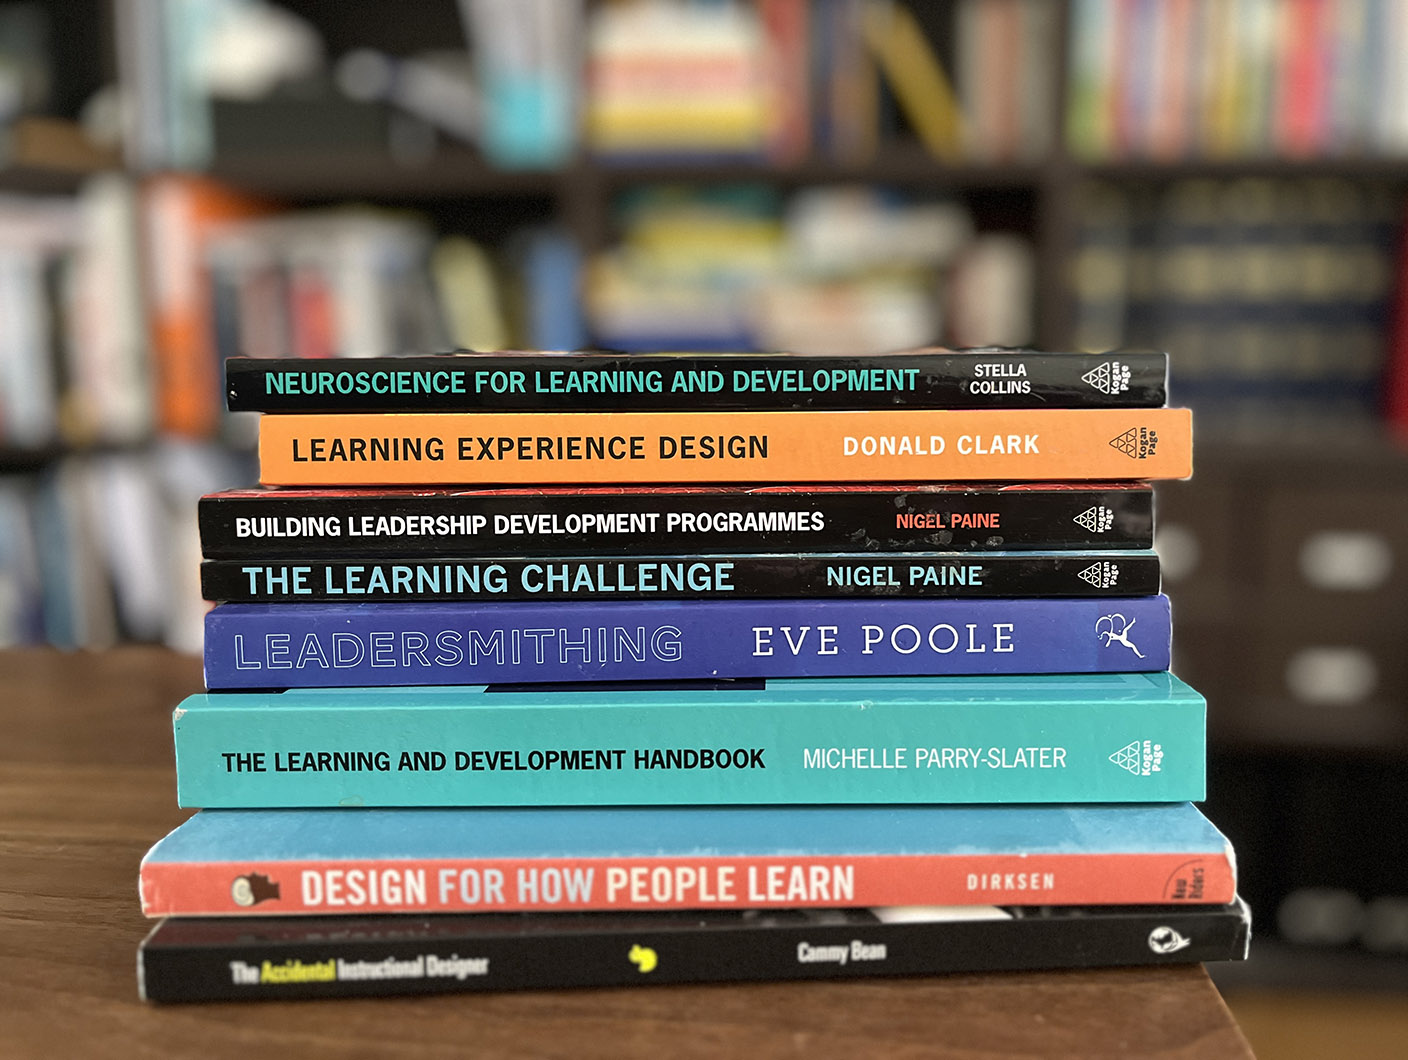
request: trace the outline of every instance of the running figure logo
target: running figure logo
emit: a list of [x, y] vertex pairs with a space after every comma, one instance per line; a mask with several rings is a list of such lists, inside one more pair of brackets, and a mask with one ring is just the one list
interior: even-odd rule
[[1116, 642], [1120, 643], [1131, 650], [1140, 659], [1145, 659], [1144, 655], [1128, 638], [1129, 632], [1137, 621], [1137, 617], [1127, 620], [1122, 614], [1116, 613], [1100, 617], [1095, 626], [1095, 630], [1098, 638], [1102, 639], [1105, 647], [1110, 647]]

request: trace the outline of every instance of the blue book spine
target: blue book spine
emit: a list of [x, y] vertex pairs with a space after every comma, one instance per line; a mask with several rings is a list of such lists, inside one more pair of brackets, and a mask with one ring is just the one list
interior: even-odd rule
[[184, 806], [219, 808], [507, 806], [1150, 802], [1200, 800], [1204, 794], [1204, 699], [1170, 674], [976, 679], [930, 678], [766, 682], [763, 688], [620, 687], [498, 691], [484, 687], [324, 690], [191, 696], [174, 717], [179, 802]]
[[862, 676], [915, 676], [1163, 671], [1169, 667], [1171, 631], [1169, 601], [1162, 596], [1096, 599], [776, 600], [647, 602], [296, 604], [228, 604], [214, 608], [205, 619], [205, 678], [210, 689], [323, 687]]

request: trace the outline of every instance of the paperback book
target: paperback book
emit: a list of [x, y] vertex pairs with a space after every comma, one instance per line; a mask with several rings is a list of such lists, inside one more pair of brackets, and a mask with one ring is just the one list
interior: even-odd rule
[[179, 802], [186, 807], [474, 806], [1134, 802], [1199, 800], [1205, 795], [1205, 699], [1170, 673], [961, 678], [883, 678], [750, 682], [668, 687], [605, 686], [314, 689], [279, 692], [199, 694], [184, 699], [173, 715]]
[[461, 353], [334, 362], [284, 358], [232, 358], [225, 361], [227, 405], [231, 411], [294, 412], [546, 411], [609, 411], [625, 407], [651, 411], [912, 408], [1159, 407], [1166, 403], [1167, 354], [1135, 351], [1103, 354], [1055, 353], [1005, 349], [958, 351], [935, 349], [864, 356], [808, 356], [780, 353], [676, 353], [594, 354], [527, 352]]
[[754, 600], [437, 603], [295, 603], [218, 605], [205, 616], [205, 685], [214, 689], [333, 687], [855, 676], [913, 676], [1164, 671], [1169, 665], [1171, 631], [1169, 601], [1162, 595], [1092, 599]]
[[1152, 491], [1146, 483], [1077, 483], [957, 485], [859, 485], [546, 488], [490, 490], [424, 489], [236, 489], [203, 497], [198, 507], [202, 552], [209, 559], [243, 559], [278, 554], [304, 557], [547, 554], [630, 554], [648, 550], [675, 555], [759, 551], [782, 553], [1144, 549], [1152, 547]]
[[521, 556], [486, 559], [448, 555], [400, 562], [386, 558], [211, 560], [201, 564], [201, 591], [207, 600], [242, 602], [312, 601], [679, 600], [758, 598], [876, 598], [1146, 596], [1160, 591], [1159, 560], [1155, 551], [1031, 552], [868, 554], [743, 554], [694, 556], [572, 557]]
[[156, 844], [142, 860], [139, 891], [146, 916], [263, 916], [325, 914], [860, 907], [916, 905], [1228, 904], [1235, 899], [1235, 865], [1228, 842], [1190, 803], [1093, 807], [910, 806], [343, 810], [201, 810]]
[[1185, 478], [1192, 474], [1191, 415], [1188, 409], [1041, 409], [735, 412], [423, 413], [360, 413], [265, 416], [260, 423], [259, 446], [262, 484], [279, 486], [357, 485], [746, 483], [968, 481], [1137, 480]]
[[1250, 912], [1240, 899], [1226, 905], [1060, 906], [929, 906], [756, 910], [314, 917], [166, 918], [153, 929], [138, 950], [139, 982], [144, 999], [163, 1002], [409, 995], [495, 990], [595, 987], [722, 981], [837, 979], [991, 971], [1176, 964], [1245, 959], [1250, 932]]

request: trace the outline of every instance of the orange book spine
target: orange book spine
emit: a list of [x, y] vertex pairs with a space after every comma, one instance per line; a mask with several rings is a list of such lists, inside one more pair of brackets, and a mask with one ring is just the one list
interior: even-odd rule
[[1183, 479], [1191, 474], [1191, 413], [1186, 409], [834, 411], [711, 413], [488, 413], [265, 415], [260, 422], [261, 481], [268, 485], [747, 483], [803, 482]]
[[212, 230], [222, 224], [257, 216], [265, 210], [255, 201], [203, 178], [166, 175], [150, 179], [145, 186], [146, 271], [150, 333], [157, 383], [157, 405], [161, 430], [191, 437], [207, 437], [218, 431], [221, 415], [221, 378], [214, 345], [214, 328], [205, 258], [206, 243]]

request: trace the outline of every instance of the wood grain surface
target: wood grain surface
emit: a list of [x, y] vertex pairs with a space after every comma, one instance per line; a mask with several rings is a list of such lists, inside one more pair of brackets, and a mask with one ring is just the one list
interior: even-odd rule
[[9, 1057], [218, 1057], [509, 1056], [574, 1057], [789, 1056], [1118, 1057], [1208, 1058], [1252, 1056], [1242, 1036], [1201, 967], [977, 975], [847, 982], [688, 986], [386, 999], [151, 1006], [136, 998], [135, 948], [150, 925], [137, 912], [137, 864], [146, 847], [186, 816], [175, 806], [169, 712], [179, 698], [202, 687], [199, 662], [152, 648], [127, 648], [100, 654], [66, 654], [45, 650], [0, 651], [0, 1056]]

